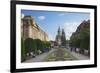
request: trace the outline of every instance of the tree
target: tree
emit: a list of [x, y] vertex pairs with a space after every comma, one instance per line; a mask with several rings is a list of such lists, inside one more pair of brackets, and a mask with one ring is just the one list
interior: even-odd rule
[[89, 50], [90, 46], [90, 34], [89, 29], [83, 29], [85, 30], [81, 31], [80, 35], [81, 39], [80, 47], [85, 49]]
[[46, 41], [44, 41], [44, 44], [45, 48], [50, 48], [51, 44], [50, 42]]
[[26, 51], [23, 38], [21, 38], [21, 62], [23, 62], [26, 58]]
[[83, 53], [84, 53], [84, 50], [88, 50], [90, 53], [90, 21], [88, 20], [89, 21], [85, 21], [80, 24], [76, 31], [76, 32], [73, 33], [70, 39], [70, 45], [71, 47], [75, 47], [80, 48], [80, 52]]
[[37, 51], [37, 45], [35, 40], [33, 40], [32, 43], [32, 50], [36, 55]]
[[35, 43], [36, 41], [37, 50], [41, 50], [43, 47], [42, 41], [39, 39], [34, 39]]
[[70, 42], [70, 46], [73, 47], [80, 47], [80, 37], [76, 36], [75, 36], [71, 38], [69, 44]]
[[37, 48], [37, 46], [35, 42], [32, 38], [27, 38], [25, 41], [25, 48], [29, 54], [29, 52], [36, 52]]

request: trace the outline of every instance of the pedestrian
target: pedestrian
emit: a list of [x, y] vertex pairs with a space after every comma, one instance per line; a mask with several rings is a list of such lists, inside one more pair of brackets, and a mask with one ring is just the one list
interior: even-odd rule
[[71, 46], [71, 53], [73, 49]]

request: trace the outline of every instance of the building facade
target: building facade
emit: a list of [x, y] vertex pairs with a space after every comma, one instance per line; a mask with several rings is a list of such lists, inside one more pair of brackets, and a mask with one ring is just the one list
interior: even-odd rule
[[31, 17], [33, 16], [24, 16], [21, 20], [21, 25], [22, 23], [21, 28], [21, 37], [23, 37], [25, 39], [30, 38], [35, 39], [39, 39], [43, 41], [48, 41], [49, 40], [48, 37], [47, 33], [42, 30], [37, 24], [38, 23], [36, 23], [34, 18]]

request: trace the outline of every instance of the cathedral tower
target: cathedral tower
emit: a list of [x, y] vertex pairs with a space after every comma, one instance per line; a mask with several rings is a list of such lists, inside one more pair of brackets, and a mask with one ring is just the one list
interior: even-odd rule
[[58, 31], [56, 37], [56, 41], [55, 39], [57, 46], [66, 46], [66, 38], [65, 33], [63, 28], [61, 32], [61, 30], [59, 26]]
[[65, 33], [63, 28], [62, 30], [62, 34], [61, 39], [62, 43], [61, 44], [62, 46], [66, 46], [66, 38]]
[[56, 36], [56, 42], [59, 47], [61, 44], [61, 31], [59, 26], [58, 31], [58, 32]]

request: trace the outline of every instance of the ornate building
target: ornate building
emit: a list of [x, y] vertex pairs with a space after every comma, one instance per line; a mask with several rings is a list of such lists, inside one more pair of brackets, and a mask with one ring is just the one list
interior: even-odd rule
[[48, 37], [47, 33], [42, 30], [37, 24], [35, 21], [35, 19], [30, 16], [24, 16], [21, 20], [21, 25], [22, 23], [21, 28], [21, 37], [25, 38], [24, 39], [28, 38], [39, 39], [43, 41], [48, 41], [49, 40]]
[[65, 33], [63, 28], [61, 32], [60, 28], [59, 26], [58, 30], [55, 41], [56, 41], [56, 45], [59, 46], [66, 46], [66, 38]]

